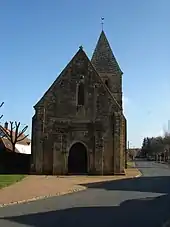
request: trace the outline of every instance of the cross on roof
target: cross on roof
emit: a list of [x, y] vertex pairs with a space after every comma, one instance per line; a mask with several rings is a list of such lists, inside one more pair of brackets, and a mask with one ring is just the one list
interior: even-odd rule
[[102, 29], [103, 30], [104, 21], [104, 17], [101, 17], [101, 21]]

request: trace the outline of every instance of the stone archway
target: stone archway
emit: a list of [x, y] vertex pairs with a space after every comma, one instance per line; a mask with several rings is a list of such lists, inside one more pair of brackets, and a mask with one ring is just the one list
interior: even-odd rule
[[87, 174], [87, 167], [88, 165], [87, 150], [86, 148], [82, 143], [78, 142], [74, 144], [73, 144], [69, 151], [68, 162], [68, 173], [71, 174]]

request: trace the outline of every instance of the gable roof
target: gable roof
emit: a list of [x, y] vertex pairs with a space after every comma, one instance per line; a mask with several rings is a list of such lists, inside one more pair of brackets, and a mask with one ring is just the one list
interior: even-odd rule
[[59, 82], [66, 71], [71, 63], [79, 54], [82, 50], [82, 48], [80, 48], [70, 61], [62, 71], [59, 75], [54, 81], [51, 85], [46, 91], [44, 94], [34, 106], [34, 108], [38, 107], [40, 105], [44, 98], [48, 93], [54, 86], [56, 83], [60, 83]]
[[67, 69], [74, 60], [75, 59], [79, 59], [80, 55], [81, 56], [85, 57], [92, 68], [95, 72], [97, 76], [100, 81], [100, 82], [104, 87], [107, 92], [114, 102], [118, 107], [121, 111], [122, 109], [122, 108], [118, 103], [110, 91], [107, 87], [98, 73], [91, 62], [88, 57], [84, 51], [82, 47], [81, 47], [71, 60], [64, 69], [61, 73], [56, 79], [53, 83], [45, 93], [42, 97], [37, 103], [34, 107], [35, 108], [42, 102], [44, 98], [47, 94], [54, 86], [55, 84], [59, 82]]
[[123, 73], [120, 68], [118, 63], [116, 60], [106, 36], [103, 30], [102, 31], [101, 33], [95, 49], [92, 57], [91, 61], [93, 65], [99, 74], [100, 73], [114, 73], [112, 74], [118, 73], [123, 74]]

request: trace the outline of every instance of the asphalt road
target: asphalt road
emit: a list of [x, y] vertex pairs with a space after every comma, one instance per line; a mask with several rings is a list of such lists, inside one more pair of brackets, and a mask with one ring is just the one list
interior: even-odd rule
[[0, 227], [19, 227], [23, 226], [26, 227], [30, 226], [37, 227], [93, 227], [160, 227], [170, 216], [170, 168], [169, 168], [163, 164], [157, 164], [153, 162], [146, 162], [138, 161], [136, 164], [142, 172], [143, 176], [139, 178], [114, 181], [105, 183], [89, 184], [88, 186], [88, 190], [72, 194], [59, 197], [51, 198], [26, 204], [15, 205], [7, 207], [0, 208]]

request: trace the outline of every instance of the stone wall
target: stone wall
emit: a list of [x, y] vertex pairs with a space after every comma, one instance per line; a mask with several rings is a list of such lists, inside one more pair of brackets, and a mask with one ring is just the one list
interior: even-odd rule
[[125, 165], [125, 161], [126, 143], [126, 120], [122, 112], [118, 112], [114, 114], [115, 121], [114, 126], [114, 174], [123, 174], [124, 172]]
[[107, 81], [107, 86], [118, 103], [122, 108], [122, 74], [118, 73], [115, 74], [111, 73], [100, 73], [100, 75], [104, 83]]
[[[89, 174], [106, 174], [113, 173], [113, 148], [112, 144], [113, 139], [102, 130], [103, 129], [100, 123], [89, 123], [84, 124], [84, 123], [77, 125], [76, 123], [72, 124], [71, 123], [67, 124], [68, 127], [66, 128], [66, 122], [64, 125], [65, 129], [61, 131], [61, 124], [58, 123], [58, 131], [60, 126], [60, 131], [55, 134], [48, 134], [47, 138], [44, 138], [43, 147], [43, 156], [44, 158], [42, 164], [43, 173], [50, 174], [52, 170], [52, 174], [66, 174], [68, 170], [67, 167], [69, 165], [67, 164], [70, 147], [77, 142], [80, 142], [84, 144], [87, 150], [88, 156], [88, 170]], [[37, 160], [40, 160], [41, 156], [37, 155]]]
[[124, 115], [123, 118], [123, 140], [124, 138], [123, 145], [123, 160], [124, 162], [123, 165], [125, 169], [127, 166], [127, 121]]
[[121, 164], [121, 170], [119, 171], [124, 172], [125, 167], [126, 163], [126, 119], [123, 114], [121, 117], [122, 118], [121, 121], [121, 156], [120, 160]]
[[[80, 50], [68, 65], [35, 107], [35, 116], [33, 119], [33, 128], [32, 126], [33, 138], [32, 148], [33, 154], [33, 160], [35, 167], [37, 173], [67, 174], [67, 163], [69, 152], [71, 145], [78, 141], [84, 143], [87, 148], [88, 156], [88, 169], [89, 173], [107, 174], [115, 172], [120, 172], [120, 155], [121, 115], [117, 114], [113, 119], [113, 112], [118, 113], [120, 108], [114, 100], [103, 83], [100, 77], [96, 72], [84, 52]], [[77, 89], [80, 82], [84, 84], [84, 92], [85, 96], [84, 105], [81, 106], [77, 105]]]

